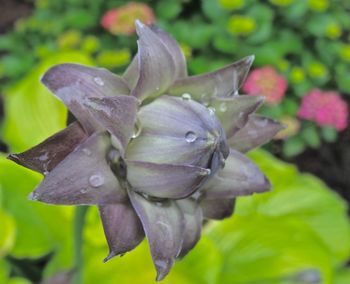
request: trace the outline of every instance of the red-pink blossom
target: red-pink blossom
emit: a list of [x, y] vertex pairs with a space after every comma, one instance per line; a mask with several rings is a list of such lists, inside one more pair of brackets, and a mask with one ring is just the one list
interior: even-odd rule
[[324, 92], [318, 89], [312, 89], [307, 95], [302, 98], [301, 106], [298, 112], [298, 116], [301, 118], [314, 121], [320, 126], [326, 126], [333, 127], [340, 131], [345, 129], [348, 124], [348, 105], [341, 97], [337, 92], [332, 91], [328, 91]]
[[155, 21], [155, 17], [152, 9], [148, 5], [141, 3], [131, 2], [127, 4], [118, 8], [112, 9], [106, 12], [103, 16], [101, 20], [101, 25], [107, 30], [113, 34], [118, 35], [118, 34], [131, 35], [135, 32], [135, 20], [139, 20], [146, 24], [153, 24]]
[[287, 89], [287, 80], [281, 75], [271, 66], [267, 66], [260, 68], [256, 69], [251, 72], [243, 86], [243, 91], [250, 95], [258, 96], [258, 95], [266, 97], [266, 102], [269, 104], [275, 104], [280, 102], [283, 98]]

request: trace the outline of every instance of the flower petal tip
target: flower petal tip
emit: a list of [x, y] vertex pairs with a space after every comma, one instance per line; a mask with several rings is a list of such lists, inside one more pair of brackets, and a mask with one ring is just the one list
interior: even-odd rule
[[136, 19], [135, 22], [136, 29], [141, 29], [145, 27], [145, 23], [144, 25], [139, 19]]
[[105, 263], [109, 261], [111, 259], [117, 255], [115, 252], [112, 251], [110, 252], [109, 253], [103, 260], [103, 263]]
[[171, 267], [172, 267], [173, 261], [169, 259], [165, 260], [156, 260], [155, 263], [156, 268], [157, 272], [156, 281], [158, 282], [162, 280], [166, 277], [169, 272]]
[[19, 157], [15, 154], [10, 154], [5, 158], [12, 161], [16, 163], [19, 163]]
[[246, 57], [247, 64], [248, 63], [250, 65], [254, 62], [255, 58], [255, 55], [253, 54]]

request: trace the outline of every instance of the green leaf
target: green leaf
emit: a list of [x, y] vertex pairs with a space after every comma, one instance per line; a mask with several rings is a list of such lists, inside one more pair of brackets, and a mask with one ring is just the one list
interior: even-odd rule
[[1, 222], [0, 231], [0, 258], [8, 253], [8, 252], [13, 246], [16, 234], [15, 223], [14, 219], [3, 211], [0, 206], [0, 218]]
[[308, 124], [307, 126], [303, 128], [300, 134], [300, 135], [302, 138], [306, 143], [308, 145], [313, 148], [316, 148], [320, 146], [320, 138], [318, 132], [316, 128], [313, 124]]
[[348, 267], [337, 272], [334, 284], [346, 284], [350, 283], [350, 270]]
[[283, 152], [287, 157], [291, 157], [299, 154], [304, 151], [305, 147], [305, 144], [301, 138], [296, 136], [294, 137], [290, 137], [284, 142], [283, 147]]
[[40, 79], [44, 72], [54, 65], [65, 62], [73, 62], [91, 65], [91, 60], [86, 56], [80, 53], [73, 52], [62, 53], [52, 57], [43, 62], [22, 80], [12, 87], [5, 91], [4, 99], [6, 116], [4, 122], [4, 127], [3, 131], [4, 139], [10, 147], [11, 151], [18, 152], [23, 151], [37, 144], [64, 127], [66, 122], [66, 109], [64, 105], [40, 83]]
[[162, 18], [166, 20], [170, 20], [176, 18], [179, 14], [180, 13], [182, 8], [182, 4], [181, 1], [171, 0], [169, 1], [162, 1], [158, 2], [156, 8], [156, 12], [157, 16]]
[[337, 130], [333, 128], [329, 127], [325, 127], [321, 128], [322, 137], [328, 142], [332, 142], [336, 141], [337, 137], [338, 137], [337, 132]]

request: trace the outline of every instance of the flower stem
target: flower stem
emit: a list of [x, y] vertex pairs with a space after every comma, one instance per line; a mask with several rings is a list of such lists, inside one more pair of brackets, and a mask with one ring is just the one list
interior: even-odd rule
[[75, 211], [74, 224], [73, 232], [74, 236], [74, 265], [75, 271], [74, 275], [73, 284], [82, 284], [83, 282], [83, 249], [82, 251], [83, 243], [83, 230], [85, 222], [85, 217], [87, 212], [88, 206], [78, 206]]

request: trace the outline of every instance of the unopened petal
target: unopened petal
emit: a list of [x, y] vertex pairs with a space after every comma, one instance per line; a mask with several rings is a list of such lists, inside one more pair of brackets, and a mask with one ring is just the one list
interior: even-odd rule
[[144, 236], [144, 232], [140, 220], [132, 206], [127, 200], [126, 202], [113, 204], [101, 205], [99, 206], [100, 216], [102, 221], [103, 227], [107, 242], [109, 246], [109, 254], [105, 260], [106, 261], [117, 255], [123, 254], [133, 249], [143, 240]]
[[183, 257], [196, 245], [199, 240], [201, 235], [202, 221], [203, 217], [202, 215], [202, 211], [200, 207], [195, 200], [189, 199], [184, 199], [176, 201], [176, 202], [179, 207], [182, 211], [184, 215], [185, 226], [184, 233], [183, 241], [181, 251], [178, 257]]
[[228, 141], [230, 147], [241, 152], [245, 152], [249, 151], [266, 143], [272, 139], [279, 131], [285, 128], [284, 125], [270, 118], [257, 115], [251, 115], [248, 120], [245, 126], [235, 133]]
[[138, 21], [136, 25], [136, 29], [139, 37], [138, 44], [138, 56], [139, 76], [135, 87], [131, 91], [131, 95], [141, 99], [149, 97], [154, 97], [164, 92], [172, 84], [175, 79], [176, 71], [174, 60], [166, 47], [156, 34], [151, 28]]
[[153, 261], [157, 271], [157, 281], [162, 280], [169, 272], [173, 264], [181, 249], [184, 233], [184, 225], [183, 214], [174, 201], [153, 202], [146, 199], [140, 195], [130, 190], [129, 195], [132, 204], [142, 223], [149, 245]]
[[112, 134], [116, 137], [120, 145], [119, 150], [120, 148], [123, 153], [130, 139], [133, 134], [134, 128], [136, 121], [136, 117], [138, 106], [138, 101], [136, 98], [129, 96], [122, 95], [118, 96], [99, 98], [89, 98], [85, 104], [89, 109], [98, 122]]
[[31, 199], [54, 204], [74, 205], [91, 204], [106, 204], [118, 202], [125, 200], [126, 196], [125, 191], [121, 188], [117, 179], [112, 172], [106, 161], [106, 156], [107, 152], [110, 147], [109, 140], [109, 135], [105, 133], [94, 134], [87, 139], [62, 161], [48, 174], [31, 195]]
[[203, 168], [190, 165], [180, 165], [160, 164], [126, 160], [127, 168], [127, 178], [130, 183], [133, 190], [153, 197], [164, 198], [183, 198], [190, 195], [195, 190], [200, 187], [203, 181], [207, 178], [210, 173], [210, 170]]
[[231, 149], [229, 157], [225, 160], [225, 167], [217, 172], [204, 187], [202, 191], [205, 197], [210, 199], [225, 198], [232, 198], [243, 195], [250, 195], [253, 193], [257, 193], [264, 192], [270, 189], [271, 185], [265, 176], [256, 165], [243, 154], [235, 150]]
[[66, 128], [50, 137], [41, 143], [34, 147], [22, 153], [16, 154], [11, 154], [8, 158], [21, 165], [28, 168], [41, 173], [48, 173], [81, 143], [87, 138], [87, 135], [82, 128], [78, 122], [74, 122]]
[[211, 99], [217, 97], [223, 97], [230, 96], [236, 93], [246, 77], [255, 56], [249, 56], [240, 60], [221, 69], [208, 73], [176, 80], [167, 93], [178, 96], [188, 92], [194, 99], [203, 103], [210, 102]]
[[185, 57], [181, 49], [176, 40], [163, 30], [161, 29], [157, 26], [153, 25], [151, 28], [156, 34], [168, 50], [172, 57], [175, 64], [175, 70], [176, 68], [175, 77], [177, 79], [182, 78], [187, 76], [187, 66]]
[[69, 109], [80, 122], [87, 131], [91, 133], [98, 127], [98, 123], [96, 121], [86, 109], [84, 105], [86, 98], [93, 97], [99, 97], [125, 94], [129, 94], [129, 89], [124, 80], [105, 69], [89, 67], [77, 64], [61, 64], [53, 67], [46, 72], [41, 80], [43, 84], [65, 103]]
[[209, 219], [219, 220], [230, 217], [233, 213], [234, 211], [235, 199], [209, 199], [203, 198], [200, 202], [200, 206], [202, 210], [204, 218]]
[[214, 100], [210, 105], [216, 109], [216, 114], [220, 121], [222, 126], [225, 131], [227, 139], [229, 138], [240, 129], [244, 127], [248, 120], [250, 114], [254, 113], [262, 104], [264, 100], [264, 97], [242, 95], [244, 96], [235, 96], [227, 98], [218, 98]]

